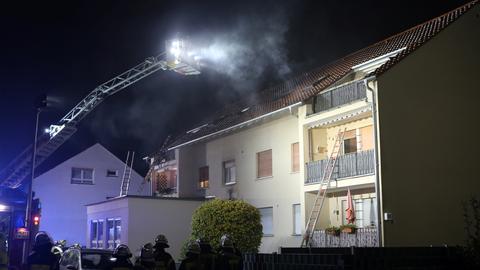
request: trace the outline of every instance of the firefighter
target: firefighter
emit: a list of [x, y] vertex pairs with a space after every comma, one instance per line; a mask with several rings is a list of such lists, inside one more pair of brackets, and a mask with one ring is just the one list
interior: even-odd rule
[[107, 268], [109, 270], [133, 270], [133, 265], [130, 260], [129, 258], [133, 256], [129, 249], [127, 245], [123, 244], [119, 244], [121, 245], [117, 246], [112, 255], [112, 257], [116, 259], [115, 261], [110, 264]]
[[35, 242], [33, 248], [33, 250], [28, 257], [27, 260], [28, 270], [54, 270], [58, 269], [58, 262], [60, 258], [56, 255], [52, 253], [53, 242], [49, 236], [46, 232], [41, 231], [36, 234], [35, 238]]
[[220, 251], [218, 255], [217, 264], [217, 269], [222, 270], [243, 270], [243, 264], [242, 257], [240, 251], [236, 249], [232, 240], [228, 235], [223, 235], [221, 239], [221, 247]]
[[155, 242], [154, 248], [155, 270], [174, 270], [176, 269], [175, 262], [172, 257], [169, 253], [164, 250], [169, 247], [167, 238], [165, 237], [166, 236], [161, 234], [156, 237]]
[[207, 241], [203, 238], [200, 238], [196, 240], [200, 247], [200, 253], [199, 258], [200, 262], [203, 266], [203, 268], [201, 269], [208, 270], [213, 270], [215, 269], [216, 259], [216, 255], [213, 251], [213, 249], [209, 242]]
[[4, 234], [2, 233], [0, 233], [0, 270], [8, 270], [8, 256], [6, 246], [6, 238]]
[[150, 243], [146, 243], [142, 248], [140, 254], [140, 256], [135, 263], [135, 269], [144, 270], [154, 270], [155, 268], [155, 261], [153, 249], [153, 245]]
[[180, 265], [179, 270], [203, 270], [202, 266], [203, 266], [200, 260], [199, 256], [201, 251], [200, 246], [196, 241], [191, 241], [188, 245], [185, 259], [183, 259]]

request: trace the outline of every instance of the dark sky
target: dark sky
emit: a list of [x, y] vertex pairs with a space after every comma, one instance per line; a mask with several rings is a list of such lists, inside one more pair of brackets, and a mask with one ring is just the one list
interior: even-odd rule
[[[468, 1], [432, 1], [237, 1], [103, 1], [17, 1], [13, 4], [2, 4], [0, 11], [0, 127], [0, 169], [32, 142], [35, 114], [33, 107], [35, 96], [46, 92], [55, 101], [52, 107], [41, 115], [41, 128], [56, 122], [79, 101], [99, 84], [164, 50], [165, 40], [179, 34], [203, 44], [210, 42], [209, 47], [215, 49], [215, 45], [227, 48], [223, 62], [209, 68], [197, 77], [183, 77], [171, 72], [158, 72], [106, 100], [80, 124], [79, 131], [42, 167], [47, 168], [96, 142], [101, 143], [123, 160], [127, 150], [136, 150], [138, 158], [153, 153], [159, 148], [166, 135], [184, 130], [223, 107], [234, 99], [266, 86], [280, 82], [290, 76], [324, 64], [459, 6]], [[142, 171], [141, 161], [137, 160], [135, 167]]]

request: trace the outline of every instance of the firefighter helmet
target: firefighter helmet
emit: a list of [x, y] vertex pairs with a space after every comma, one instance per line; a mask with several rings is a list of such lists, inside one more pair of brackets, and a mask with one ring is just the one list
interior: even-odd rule
[[127, 245], [123, 244], [118, 245], [114, 251], [112, 256], [116, 258], [120, 258], [121, 257], [125, 258], [129, 258], [133, 255], [132, 254], [129, 249]]
[[40, 247], [38, 246], [53, 245], [52, 239], [50, 237], [46, 232], [42, 231], [41, 231], [37, 233], [35, 237], [35, 246]]
[[199, 254], [201, 253], [201, 249], [199, 243], [198, 243], [195, 241], [190, 241], [187, 248], [187, 253], [195, 254]]
[[159, 235], [155, 238], [155, 243], [156, 247], [158, 245], [169, 248], [168, 241], [165, 235], [161, 234]]
[[221, 246], [225, 248], [233, 248], [234, 246], [233, 247], [233, 242], [229, 236], [229, 235], [226, 234], [221, 237]]

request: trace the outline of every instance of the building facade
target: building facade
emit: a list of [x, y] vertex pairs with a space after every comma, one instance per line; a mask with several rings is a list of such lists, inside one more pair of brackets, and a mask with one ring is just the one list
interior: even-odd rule
[[[178, 137], [169, 146], [169, 159], [154, 160], [151, 167], [153, 181], [160, 187], [171, 185], [174, 189], [159, 188], [158, 196], [218, 198], [242, 199], [257, 207], [261, 214], [264, 231], [261, 252], [275, 252], [281, 246], [299, 246], [316, 197], [321, 187], [320, 182], [338, 134], [343, 134], [338, 157], [313, 239], [316, 246], [399, 246], [454, 245], [464, 243], [461, 202], [480, 189], [475, 170], [477, 146], [462, 138], [461, 127], [478, 126], [475, 116], [480, 115], [475, 88], [479, 83], [480, 58], [476, 48], [480, 47], [479, 6], [474, 1], [455, 10], [351, 54], [335, 62], [294, 78], [280, 85], [258, 92], [257, 102], [241, 101], [230, 105], [215, 120], [202, 123]], [[358, 232], [354, 235], [331, 237], [325, 234], [324, 228], [346, 224], [347, 190], [352, 194]]]
[[[119, 196], [125, 164], [101, 145], [97, 143], [80, 153], [72, 157], [34, 179], [33, 186], [35, 197], [40, 199], [41, 209], [40, 229], [49, 233], [54, 240], [66, 239], [68, 244], [80, 243], [84, 247], [87, 243], [87, 216], [86, 205], [96, 202]], [[141, 195], [150, 194], [150, 184], [141, 184], [145, 181], [139, 174], [132, 170], [129, 193], [133, 195]]]

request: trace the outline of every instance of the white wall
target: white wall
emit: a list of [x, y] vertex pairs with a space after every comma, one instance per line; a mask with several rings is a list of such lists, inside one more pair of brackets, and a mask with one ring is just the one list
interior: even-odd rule
[[[102, 201], [109, 197], [114, 197], [119, 195], [124, 166], [123, 162], [99, 144], [95, 144], [89, 148], [34, 179], [33, 188], [36, 198], [40, 198], [41, 208], [41, 216], [40, 229], [48, 232], [54, 240], [62, 239], [66, 239], [69, 244], [78, 243], [85, 245], [86, 243], [87, 225], [86, 204]], [[71, 184], [71, 171], [72, 167], [83, 168], [94, 168], [94, 185], [89, 185]], [[143, 181], [142, 177], [133, 171], [132, 173], [131, 184], [129, 194], [150, 194], [150, 185], [145, 185], [142, 192], [138, 192], [139, 187]], [[118, 170], [120, 176], [116, 177], [106, 177], [107, 170]]]
[[115, 199], [87, 206], [88, 216], [88, 223], [96, 219], [121, 218], [122, 226], [121, 242], [128, 245], [131, 251], [138, 256], [141, 247], [148, 242], [154, 243], [155, 237], [159, 234], [165, 234], [169, 242], [170, 247], [167, 250], [176, 260], [179, 259], [181, 247], [186, 239], [190, 236], [191, 230], [191, 218], [195, 209], [199, 207], [203, 200], [189, 200], [174, 198], [144, 197], [132, 197], [128, 196], [120, 199]]
[[[293, 204], [300, 204], [300, 187], [299, 182], [303, 182], [300, 178], [300, 173], [291, 171], [291, 144], [298, 142], [298, 120], [295, 115], [286, 115], [279, 119], [266, 122], [261, 125], [247, 129], [204, 143], [183, 147], [180, 153], [179, 164], [180, 170], [188, 170], [192, 172], [189, 178], [179, 177], [181, 182], [188, 181], [196, 186], [198, 179], [198, 169], [202, 166], [209, 165], [210, 188], [206, 190], [206, 195], [212, 195], [218, 198], [228, 198], [230, 188], [234, 198], [245, 200], [257, 208], [268, 207], [273, 207], [273, 236], [263, 237], [260, 252], [276, 252], [280, 246], [300, 246], [301, 236], [293, 236]], [[257, 180], [257, 168], [256, 153], [272, 148], [272, 176]], [[236, 164], [236, 175], [237, 183], [227, 187], [223, 182], [223, 162], [234, 159]], [[206, 163], [182, 163], [182, 155], [188, 154], [188, 159], [201, 161], [204, 155], [206, 156]], [[204, 148], [203, 152], [198, 150]]]

